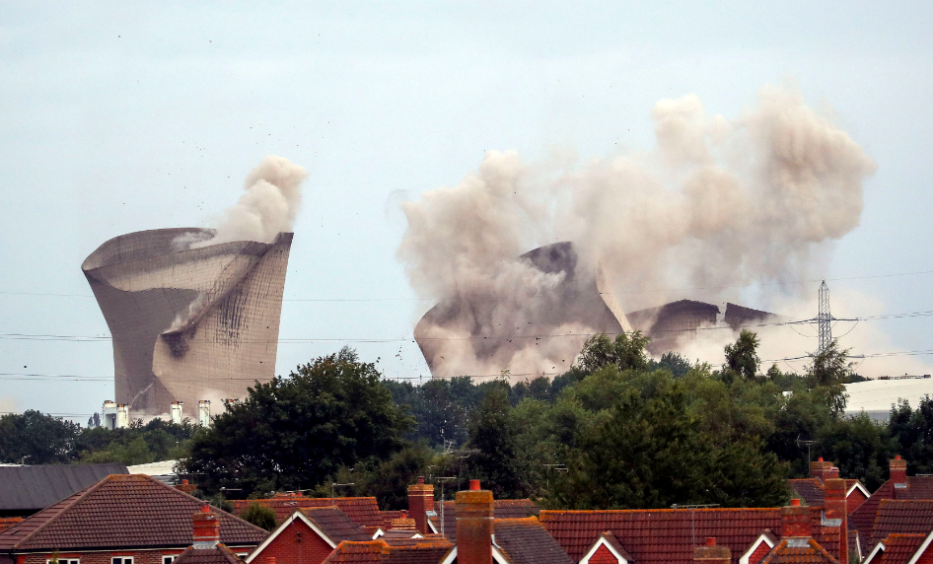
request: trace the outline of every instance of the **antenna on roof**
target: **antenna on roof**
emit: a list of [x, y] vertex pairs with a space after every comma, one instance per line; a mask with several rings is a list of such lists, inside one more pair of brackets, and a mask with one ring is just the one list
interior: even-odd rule
[[719, 504], [694, 504], [690, 505], [672, 504], [671, 509], [691, 509], [692, 531], [692, 538], [693, 548], [696, 549], [696, 538], [695, 515], [695, 509], [700, 508], [708, 508], [719, 507]]
[[440, 533], [443, 537], [444, 535], [444, 484], [446, 481], [455, 480], [458, 478], [450, 475], [450, 477], [435, 477], [434, 481], [440, 482], [441, 488], [440, 518]]
[[332, 504], [335, 497], [335, 491], [336, 487], [340, 487], [355, 486], [355, 483], [332, 483], [332, 497], [331, 495]]

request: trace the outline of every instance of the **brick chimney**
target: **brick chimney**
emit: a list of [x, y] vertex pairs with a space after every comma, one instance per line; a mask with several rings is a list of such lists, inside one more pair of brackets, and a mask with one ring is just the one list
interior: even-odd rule
[[413, 484], [408, 487], [408, 513], [410, 517], [414, 519], [416, 527], [419, 533], [426, 534], [431, 533], [426, 512], [430, 511], [434, 511], [434, 486], [430, 484], [424, 484], [424, 476], [419, 476], [417, 484]]
[[824, 470], [823, 479], [824, 485], [827, 480], [831, 479], [835, 479], [839, 478], [839, 468], [834, 466], [832, 467], [825, 471]]
[[825, 462], [823, 458], [819, 456], [818, 460], [810, 463], [810, 477], [819, 479], [824, 482], [826, 478], [825, 474], [830, 471], [833, 466], [832, 462]]
[[216, 547], [220, 539], [220, 535], [219, 530], [220, 526], [218, 516], [211, 512], [209, 506], [205, 502], [202, 506], [199, 512], [195, 513], [193, 517], [193, 547], [196, 549], [208, 549]]
[[824, 512], [822, 522], [822, 527], [838, 527], [839, 545], [839, 564], [848, 564], [848, 534], [847, 519], [848, 511], [846, 497], [847, 488], [845, 480], [834, 478], [825, 480], [824, 501]]
[[491, 491], [481, 490], [479, 480], [471, 480], [469, 490], [456, 493], [456, 514], [457, 560], [458, 564], [492, 564], [493, 513], [494, 509], [493, 495]]
[[792, 499], [790, 506], [786, 506], [782, 508], [782, 538], [811, 538], [810, 513], [810, 508], [801, 506], [799, 499]]
[[896, 488], [902, 488], [907, 487], [907, 465], [906, 460], [903, 460], [900, 455], [896, 455], [894, 459], [889, 461], [889, 471], [890, 479]]
[[729, 547], [716, 545], [716, 537], [707, 537], [705, 546], [700, 546], [694, 549], [694, 562], [705, 564], [731, 564], [731, 552]]
[[190, 494], [198, 488], [194, 484], [190, 484], [189, 480], [185, 479], [179, 484], [175, 484], [175, 488], [185, 493]]

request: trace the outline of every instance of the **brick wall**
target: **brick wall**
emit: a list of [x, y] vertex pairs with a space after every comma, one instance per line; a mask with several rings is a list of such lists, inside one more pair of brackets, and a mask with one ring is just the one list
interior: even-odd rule
[[253, 564], [266, 564], [268, 557], [275, 557], [277, 564], [320, 564], [329, 556], [333, 549], [307, 525], [297, 518], [287, 527], [260, 553], [253, 560]]
[[[58, 554], [59, 558], [80, 558], [81, 564], [111, 564], [111, 558], [117, 556], [134, 558], [134, 564], [162, 564], [162, 559], [163, 551], [151, 551], [125, 551], [80, 553], [64, 552]], [[46, 561], [51, 558], [52, 554], [34, 554], [26, 555], [21, 564], [46, 564]], [[178, 554], [180, 551], [170, 550], [166, 550], [164, 554]]]
[[761, 542], [754, 552], [750, 555], [749, 560], [749, 564], [756, 564], [762, 560], [771, 550], [767, 543]]

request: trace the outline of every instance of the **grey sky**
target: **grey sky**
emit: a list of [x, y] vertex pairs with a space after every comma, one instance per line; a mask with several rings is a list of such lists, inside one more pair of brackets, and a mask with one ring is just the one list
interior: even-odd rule
[[[85, 257], [111, 236], [144, 229], [205, 224], [239, 198], [243, 176], [267, 154], [280, 154], [310, 170], [286, 282], [286, 299], [374, 299], [379, 301], [285, 302], [281, 338], [329, 338], [334, 342], [282, 344], [279, 351], [278, 373], [350, 343], [369, 361], [379, 357], [388, 376], [428, 375], [414, 343], [364, 343], [346, 339], [410, 338], [414, 322], [430, 304], [416, 301], [394, 253], [406, 226], [397, 204], [435, 186], [456, 184], [491, 149], [516, 149], [529, 161], [544, 158], [552, 148], [577, 151], [580, 160], [653, 145], [651, 109], [656, 100], [696, 93], [709, 111], [735, 117], [763, 86], [795, 78], [811, 106], [833, 108], [837, 121], [879, 165], [867, 184], [861, 226], [836, 245], [825, 275], [834, 278], [933, 270], [933, 247], [928, 242], [933, 135], [932, 6], [928, 3], [721, 3], [521, 2], [424, 2], [342, 3], [46, 3], [4, 2], [0, 12], [0, 293], [0, 334], [108, 335], [107, 327], [79, 267]], [[113, 375], [110, 343], [0, 339], [0, 373]], [[91, 413], [113, 394], [111, 382], [26, 381], [0, 376], [0, 410], [35, 408], [58, 413]], [[882, 312], [933, 310], [929, 274], [832, 283], [834, 292], [857, 291], [871, 297]], [[929, 318], [874, 323], [892, 337], [882, 350], [933, 349]], [[846, 314], [861, 315], [860, 303], [837, 304]], [[87, 296], [26, 296], [16, 292]]]

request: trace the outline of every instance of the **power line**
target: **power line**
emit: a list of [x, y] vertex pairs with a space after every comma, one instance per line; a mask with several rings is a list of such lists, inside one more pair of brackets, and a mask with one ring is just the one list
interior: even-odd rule
[[[462, 337], [420, 337], [421, 341], [456, 341], [508, 339], [538, 339], [568, 337], [591, 337], [602, 333], [557, 333], [553, 334], [525, 335], [482, 335]], [[799, 325], [815, 323], [815, 320], [809, 319], [800, 321], [781, 321], [739, 325], [734, 326], [728, 325], [672, 329], [655, 329], [653, 333], [689, 332], [731, 330]], [[110, 342], [111, 336], [101, 336], [46, 334], [0, 333], [0, 339], [23, 340], [93, 342]], [[373, 343], [415, 342], [413, 337], [361, 338], [334, 338], [281, 338], [276, 341], [281, 344], [325, 342], [350, 342]], [[933, 316], [933, 310], [863, 316], [850, 319], [852, 321], [864, 321], [906, 319]], [[271, 340], [244, 341], [245, 342], [271, 342]], [[605, 332], [608, 337], [619, 333]]]
[[[713, 286], [702, 286], [637, 290], [622, 290], [617, 294], [669, 293], [702, 290], [713, 290], [761, 287], [803, 285], [824, 281], [844, 281], [874, 279], [933, 274], [933, 270], [920, 271], [822, 279], [800, 279], [775, 282], [744, 284], [732, 284]], [[284, 298], [284, 302], [384, 302], [407, 301], [438, 301], [457, 298], [425, 297], [427, 298]], [[72, 297], [89, 299], [95, 297], [91, 294], [80, 294], [0, 291], [0, 295], [21, 296]]]

